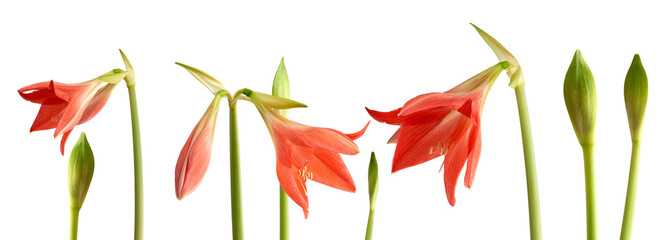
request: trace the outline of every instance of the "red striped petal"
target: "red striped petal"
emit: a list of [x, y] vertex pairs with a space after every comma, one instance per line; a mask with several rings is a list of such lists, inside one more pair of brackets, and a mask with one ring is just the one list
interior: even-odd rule
[[464, 183], [466, 188], [471, 188], [473, 184], [475, 177], [476, 169], [479, 161], [481, 150], [481, 133], [480, 128], [476, 127], [472, 127], [471, 133], [469, 137], [469, 155], [467, 163], [467, 168], [466, 170]]
[[470, 119], [455, 111], [451, 111], [440, 121], [434, 121], [424, 124], [412, 125], [408, 126], [404, 125], [400, 128], [400, 132], [398, 141], [393, 160], [392, 173], [402, 169], [420, 164], [444, 154], [468, 131], [471, 122]]
[[355, 192], [356, 188], [353, 180], [349, 172], [347, 167], [338, 153], [336, 153], [321, 149], [316, 149], [314, 152], [314, 158], [306, 164], [306, 167], [308, 178], [312, 180], [334, 188], [349, 192]]
[[175, 171], [175, 189], [177, 198], [181, 199], [193, 192], [201, 182], [204, 177], [208, 167], [211, 155], [216, 121], [220, 98], [216, 97], [211, 104], [208, 109], [199, 122], [192, 131], [184, 146], [181, 151], [176, 164]]
[[444, 160], [444, 181], [446, 194], [450, 205], [454, 206], [456, 202], [455, 193], [455, 189], [459, 175], [466, 161], [468, 154], [468, 145], [467, 138], [463, 137], [460, 141], [456, 143], [454, 147], [450, 149]]
[[371, 117], [377, 121], [394, 125], [400, 125], [403, 123], [403, 119], [399, 118], [398, 114], [401, 110], [401, 108], [388, 112], [381, 112], [365, 108]]
[[364, 128], [357, 132], [349, 134], [344, 134], [349, 138], [354, 141], [355, 140], [359, 138], [364, 134], [370, 123], [370, 121], [368, 121]]
[[38, 113], [30, 129], [30, 132], [42, 130], [52, 129], [56, 127], [62, 115], [62, 113], [67, 106], [67, 103], [62, 103], [64, 104], [50, 105], [42, 104]]

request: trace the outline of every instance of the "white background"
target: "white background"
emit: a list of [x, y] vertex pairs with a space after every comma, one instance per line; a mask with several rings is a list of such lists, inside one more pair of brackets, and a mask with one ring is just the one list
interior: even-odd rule
[[[92, 121], [76, 127], [66, 147], [65, 158], [58, 153], [59, 139], [52, 139], [53, 130], [28, 133], [39, 106], [21, 99], [15, 90], [32, 83], [51, 80], [70, 83], [88, 80], [115, 68], [124, 68], [116, 49], [123, 49], [135, 68], [143, 145], [145, 192], [145, 239], [229, 239], [231, 235], [228, 156], [228, 110], [223, 103], [219, 116], [211, 163], [203, 182], [194, 193], [179, 202], [174, 195], [174, 165], [184, 142], [212, 99], [212, 95], [182, 68], [172, 63], [178, 61], [202, 69], [221, 81], [231, 92], [244, 87], [269, 93], [278, 63], [284, 55], [290, 79], [292, 98], [310, 105], [308, 109], [291, 110], [290, 118], [301, 123], [353, 132], [360, 129], [370, 118], [363, 107], [387, 111], [422, 93], [445, 91], [498, 61], [469, 23], [473, 22], [495, 37], [516, 56], [524, 70], [537, 160], [544, 238], [549, 239], [585, 239], [585, 205], [582, 155], [564, 106], [562, 89], [565, 73], [575, 50], [580, 48], [595, 77], [599, 104], [596, 143], [596, 164], [599, 230], [602, 239], [616, 239], [620, 232], [630, 157], [630, 138], [623, 100], [623, 80], [634, 54], [640, 53], [649, 78], [649, 103], [644, 129], [634, 239], [671, 239], [672, 211], [670, 141], [670, 48], [669, 7], [655, 4], [585, 3], [581, 1], [564, 1], [554, 4], [509, 1], [445, 3], [440, 2], [340, 1], [335, 3], [247, 1], [243, 3], [176, 1], [95, 3], [91, 2], [19, 1], [0, 6], [1, 122], [0, 239], [68, 239], [69, 205], [66, 177], [68, 153], [82, 130], [87, 134], [96, 156], [95, 175], [80, 216], [80, 239], [132, 239], [133, 224], [132, 144], [127, 92], [123, 85], [117, 88], [103, 110]], [[367, 172], [370, 151], [377, 152], [380, 168], [380, 183], [374, 237], [378, 239], [529, 239], [526, 191], [522, 149], [514, 91], [507, 86], [509, 79], [503, 73], [490, 92], [483, 115], [483, 150], [474, 187], [470, 191], [458, 182], [456, 207], [450, 207], [445, 197], [440, 158], [390, 175], [394, 145], [385, 144], [397, 127], [374, 122], [358, 143], [362, 154], [344, 157], [357, 186], [355, 195], [309, 182], [310, 216], [305, 220], [299, 207], [290, 203], [291, 239], [364, 239], [368, 211]], [[248, 102], [239, 102], [245, 231], [247, 239], [276, 239], [278, 232], [278, 187], [272, 142], [256, 109]]]

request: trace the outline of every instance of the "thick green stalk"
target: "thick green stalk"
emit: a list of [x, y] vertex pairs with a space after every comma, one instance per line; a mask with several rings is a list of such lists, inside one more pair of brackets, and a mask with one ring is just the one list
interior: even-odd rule
[[536, 167], [531, 127], [524, 85], [523, 83], [514, 88], [516, 96], [519, 114], [523, 145], [528, 195], [528, 205], [530, 228], [530, 239], [535, 240], [542, 240], [542, 235], [540, 205], [538, 190]]
[[238, 134], [237, 108], [235, 102], [229, 104], [230, 114], [229, 112], [230, 134], [230, 171], [231, 193], [232, 232], [234, 240], [240, 240], [244, 239], [243, 223], [242, 202], [240, 167], [239, 139]]
[[594, 148], [593, 144], [582, 144], [584, 160], [585, 178], [586, 202], [587, 224], [587, 240], [598, 240], [597, 217], [597, 207], [595, 186], [594, 165]]
[[634, 220], [635, 206], [637, 190], [638, 181], [640, 146], [640, 142], [637, 140], [633, 140], [632, 145], [632, 150], [630, 170], [625, 207], [622, 225], [621, 234], [621, 240], [630, 240], [631, 238]]
[[288, 205], [289, 199], [287, 195], [284, 191], [282, 187], [281, 186], [279, 187], [280, 191], [280, 197], [279, 195], [280, 201], [280, 240], [289, 240], [289, 216]]
[[143, 190], [143, 174], [140, 129], [136, 94], [135, 89], [135, 85], [129, 85], [127, 84], [129, 95], [131, 115], [133, 143], [134, 163], [134, 170], [135, 202], [135, 215], [134, 238], [136, 240], [142, 240], [144, 231], [143, 229], [144, 223]]
[[71, 208], [70, 235], [70, 240], [77, 240], [78, 226], [78, 220], [80, 209], [78, 208]]
[[367, 226], [366, 235], [365, 240], [371, 240], [372, 238], [373, 230], [374, 216], [375, 212], [375, 208], [371, 208], [369, 214]]
[[[288, 206], [289, 202], [289, 198], [282, 187], [281, 185], [279, 188], [279, 193], [280, 215], [280, 240], [289, 240], [289, 211]], [[288, 110], [282, 109], [278, 109], [277, 112], [284, 117], [288, 117]]]

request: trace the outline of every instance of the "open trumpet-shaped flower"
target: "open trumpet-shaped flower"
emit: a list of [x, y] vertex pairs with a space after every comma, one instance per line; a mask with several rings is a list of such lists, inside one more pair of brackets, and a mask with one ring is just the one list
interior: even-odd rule
[[367, 108], [368, 113], [377, 121], [401, 126], [388, 142], [397, 144], [393, 160], [392, 172], [420, 164], [440, 156], [445, 155], [443, 165], [445, 166], [444, 177], [445, 190], [449, 202], [453, 207], [456, 201], [454, 192], [458, 177], [466, 161], [467, 167], [465, 177], [465, 187], [472, 187], [481, 149], [480, 119], [484, 101], [495, 80], [503, 70], [509, 66], [509, 62], [501, 62], [489, 68], [451, 89], [442, 93], [436, 92], [419, 95], [405, 103], [403, 107], [389, 112], [378, 112]]
[[41, 82], [24, 87], [18, 90], [19, 95], [26, 100], [34, 103], [41, 104], [40, 109], [31, 127], [30, 132], [55, 128], [54, 137], [62, 135], [60, 147], [61, 154], [63, 154], [66, 141], [72, 130], [77, 125], [82, 124], [92, 119], [103, 108], [116, 84], [126, 75], [125, 71], [115, 69], [97, 78], [82, 83], [68, 84], [51, 81]]
[[351, 134], [345, 134], [333, 129], [307, 126], [294, 122], [283, 117], [269, 107], [255, 92], [246, 89], [242, 91], [257, 108], [265, 122], [273, 140], [276, 154], [276, 170], [280, 184], [289, 197], [303, 209], [306, 218], [308, 214], [308, 199], [306, 193], [306, 180], [309, 179], [337, 189], [349, 192], [355, 192], [356, 188], [353, 180], [339, 153], [350, 155], [359, 154], [359, 149], [353, 141], [362, 136], [368, 126], [368, 123], [361, 131]]

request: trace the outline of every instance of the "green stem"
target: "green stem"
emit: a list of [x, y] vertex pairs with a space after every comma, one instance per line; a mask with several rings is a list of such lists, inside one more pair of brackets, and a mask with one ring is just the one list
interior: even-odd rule
[[[280, 240], [289, 240], [289, 211], [288, 209], [289, 199], [282, 186], [279, 186], [280, 191], [279, 195], [280, 211]], [[282, 117], [288, 118], [289, 113], [289, 109], [275, 109]], [[281, 94], [275, 94], [278, 96], [288, 98], [289, 96], [288, 91], [285, 95]]]
[[367, 226], [366, 235], [365, 240], [371, 240], [372, 238], [374, 221], [374, 217], [375, 209], [373, 208], [371, 208], [369, 214]]
[[523, 145], [525, 165], [528, 197], [528, 205], [530, 229], [530, 239], [535, 240], [542, 240], [542, 234], [541, 223], [540, 204], [538, 190], [536, 167], [531, 127], [524, 85], [523, 83], [514, 88], [516, 96], [519, 114]]
[[632, 145], [632, 150], [630, 170], [625, 207], [622, 226], [621, 233], [621, 240], [627, 240], [631, 239], [632, 231], [634, 220], [635, 206], [637, 190], [638, 181], [640, 146], [640, 142], [637, 140], [633, 140]]
[[594, 240], [598, 239], [597, 222], [597, 213], [596, 194], [595, 187], [594, 164], [594, 149], [593, 144], [582, 144], [584, 160], [585, 178], [586, 202], [587, 224], [587, 240]]
[[287, 195], [284, 191], [282, 187], [280, 185], [280, 236], [280, 240], [289, 240], [289, 217], [288, 204], [289, 200]]
[[135, 215], [134, 238], [136, 240], [142, 240], [143, 238], [144, 213], [143, 200], [143, 174], [142, 159], [141, 144], [140, 129], [136, 94], [135, 89], [135, 85], [127, 85], [129, 94], [130, 105], [132, 126], [133, 147], [134, 159], [134, 175], [135, 183], [134, 181], [135, 193]]
[[242, 205], [241, 181], [240, 172], [240, 164], [239, 141], [238, 132], [237, 109], [235, 102], [229, 104], [230, 114], [229, 112], [230, 134], [230, 165], [231, 199], [232, 225], [233, 240], [240, 240], [244, 239]]
[[78, 208], [71, 208], [70, 235], [70, 240], [75, 240], [77, 239], [78, 229], [78, 221], [80, 209]]

